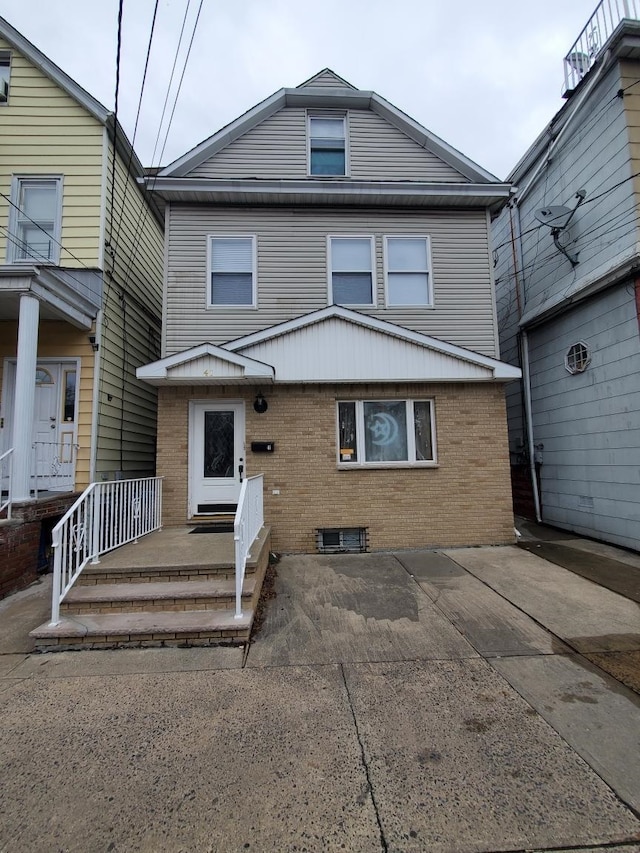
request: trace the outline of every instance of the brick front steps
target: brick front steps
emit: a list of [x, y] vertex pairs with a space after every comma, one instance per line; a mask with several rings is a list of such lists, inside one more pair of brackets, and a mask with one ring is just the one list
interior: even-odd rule
[[40, 651], [58, 651], [74, 649], [154, 646], [241, 645], [249, 640], [253, 619], [269, 557], [270, 531], [264, 527], [252, 549], [253, 557], [247, 567], [243, 587], [242, 617], [235, 620], [235, 585], [233, 564], [229, 558], [233, 551], [233, 535], [216, 533], [187, 536], [188, 528], [167, 528], [103, 557], [99, 566], [88, 565], [61, 605], [61, 620], [55, 627], [46, 623], [30, 633]]

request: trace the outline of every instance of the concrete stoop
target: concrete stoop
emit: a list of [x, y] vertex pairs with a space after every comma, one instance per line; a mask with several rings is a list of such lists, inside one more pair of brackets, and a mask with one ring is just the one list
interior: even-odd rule
[[[145, 565], [137, 553], [133, 559], [86, 567], [62, 603], [60, 622], [54, 626], [45, 623], [30, 633], [39, 651], [54, 651], [124, 647], [172, 646], [241, 645], [248, 642], [269, 558], [270, 546], [270, 530], [264, 527], [258, 535], [244, 578], [242, 597], [242, 618], [235, 618], [235, 583], [233, 561], [211, 554], [211, 561], [202, 561], [201, 547], [190, 554], [189, 541], [185, 539], [180, 560], [168, 558], [159, 538], [159, 553]], [[233, 552], [233, 534], [216, 534], [216, 543], [227, 553]]]

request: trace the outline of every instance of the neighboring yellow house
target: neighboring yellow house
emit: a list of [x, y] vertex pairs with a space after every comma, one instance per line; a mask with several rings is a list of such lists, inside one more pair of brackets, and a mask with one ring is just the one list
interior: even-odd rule
[[91, 481], [142, 476], [155, 473], [156, 390], [136, 379], [136, 368], [160, 356], [163, 238], [163, 214], [141, 187], [142, 167], [114, 116], [0, 17], [0, 486], [0, 507], [7, 503], [10, 469], [12, 474], [12, 520], [1, 520], [8, 510], [0, 511], [0, 596], [32, 580], [52, 524]]

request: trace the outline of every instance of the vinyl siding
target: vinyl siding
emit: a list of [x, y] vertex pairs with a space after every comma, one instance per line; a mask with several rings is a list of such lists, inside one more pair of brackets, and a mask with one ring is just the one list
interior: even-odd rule
[[[0, 106], [0, 192], [10, 197], [12, 175], [63, 175], [63, 202], [60, 264], [64, 266], [97, 266], [99, 256], [102, 143], [102, 125], [39, 70], [0, 38], [0, 49], [11, 51], [11, 77], [8, 103]], [[0, 196], [0, 263], [6, 262], [7, 232], [9, 217], [9, 203]]]
[[330, 69], [325, 69], [310, 80], [297, 88], [348, 88], [353, 89], [353, 87], [332, 73]]
[[[161, 312], [163, 232], [154, 215], [148, 210], [143, 196], [135, 181], [126, 171], [126, 166], [118, 156], [116, 160], [116, 179], [112, 217], [110, 203], [107, 204], [106, 239], [110, 247], [105, 253], [104, 323], [101, 344], [101, 386], [99, 402], [99, 428], [96, 471], [110, 477], [119, 471], [125, 476], [154, 472], [155, 467], [155, 449], [157, 394], [155, 389], [137, 380], [135, 374], [136, 368], [158, 358], [161, 333]], [[111, 186], [112, 155], [110, 147], [108, 159], [108, 186]]]
[[[530, 334], [535, 441], [543, 445], [541, 473], [543, 516], [545, 521], [591, 536], [596, 535], [620, 545], [637, 549], [640, 541], [640, 491], [637, 484], [640, 467], [640, 352], [635, 296], [632, 288], [621, 285], [578, 307]], [[583, 374], [570, 375], [565, 369], [565, 355], [570, 346], [579, 340], [588, 344], [593, 359]]]
[[[189, 177], [222, 178], [299, 179], [307, 179], [307, 142], [306, 109], [296, 107], [285, 107], [189, 173]], [[350, 178], [357, 180], [407, 180], [441, 182], [465, 182], [464, 178], [454, 169], [411, 139], [379, 115], [370, 110], [349, 110], [348, 115]]]
[[[221, 343], [326, 306], [328, 301], [327, 256], [327, 234], [374, 235], [376, 262], [375, 275], [378, 307], [365, 312], [494, 357], [496, 348], [490, 275], [486, 217], [484, 210], [421, 212], [386, 210], [243, 209], [226, 207], [173, 205], [170, 214], [166, 311], [166, 356], [206, 341]], [[256, 233], [258, 261], [258, 309], [219, 308], [207, 309], [206, 253], [208, 233]], [[383, 239], [384, 234], [428, 234], [431, 238], [435, 308], [384, 308]]]
[[633, 181], [633, 189], [635, 194], [636, 216], [640, 211], [640, 95], [637, 86], [640, 69], [640, 63], [626, 61], [620, 63], [620, 80], [621, 86], [625, 91], [623, 102], [629, 140], [629, 153], [631, 160], [631, 171], [634, 176]]
[[[637, 109], [637, 94], [632, 103], [616, 96], [624, 83], [618, 66], [613, 65], [578, 112], [532, 188], [520, 205], [520, 225], [522, 236], [522, 263], [519, 256], [518, 217], [514, 210], [513, 221], [521, 300], [519, 306], [508, 208], [504, 208], [491, 228], [494, 251], [498, 320], [502, 360], [519, 366], [518, 325], [521, 314], [536, 308], [542, 308], [561, 298], [570, 289], [595, 280], [623, 256], [634, 252], [637, 239], [637, 206], [630, 177], [640, 166], [632, 166], [629, 157], [629, 138], [625, 117], [625, 106]], [[578, 252], [579, 263], [575, 268], [554, 246], [550, 227], [538, 223], [535, 212], [549, 205], [575, 206], [578, 189], [586, 190], [586, 199], [577, 211], [569, 228], [569, 251]], [[525, 435], [520, 382], [507, 385], [506, 394], [512, 463], [521, 450]], [[526, 174], [516, 176], [516, 183], [523, 189], [527, 184], [537, 163]]]

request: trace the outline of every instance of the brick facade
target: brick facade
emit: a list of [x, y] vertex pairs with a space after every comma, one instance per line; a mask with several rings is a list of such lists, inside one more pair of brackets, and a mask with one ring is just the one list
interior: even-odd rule
[[[257, 388], [224, 386], [166, 387], [159, 388], [158, 474], [164, 477], [164, 524], [184, 524], [187, 520], [188, 486], [188, 400], [244, 400], [246, 404], [246, 475], [265, 473], [265, 519], [272, 529], [272, 548], [286, 552], [312, 552], [316, 550], [315, 533], [317, 527], [368, 527], [370, 550], [422, 547], [513, 543], [514, 536], [503, 385], [479, 383], [407, 385], [401, 384], [273, 386], [261, 388], [270, 406], [265, 414], [255, 414], [253, 406]], [[397, 398], [432, 398], [435, 403], [438, 467], [342, 470], [336, 466], [336, 400], [347, 398], [374, 399]], [[274, 454], [252, 454], [249, 443], [261, 440], [275, 440]]]
[[0, 599], [27, 586], [38, 577], [38, 558], [43, 521], [61, 517], [77, 498], [78, 494], [66, 494], [49, 498], [45, 498], [13, 505], [12, 520], [0, 520]]

